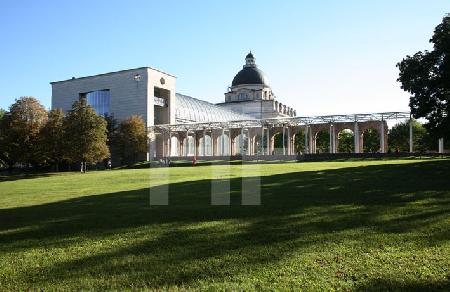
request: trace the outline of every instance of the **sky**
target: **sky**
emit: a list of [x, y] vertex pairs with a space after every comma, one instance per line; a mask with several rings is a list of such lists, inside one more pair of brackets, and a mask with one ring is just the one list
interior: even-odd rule
[[177, 76], [177, 92], [216, 103], [224, 101], [224, 95], [234, 76], [242, 67], [246, 54], [251, 50], [260, 69], [264, 71], [278, 100], [296, 109], [299, 116], [397, 111], [407, 111], [409, 95], [400, 88], [396, 63], [418, 51], [432, 48], [429, 41], [435, 28], [450, 9], [450, 0], [441, 0], [313, 1], [245, 1], [241, 0], [213, 1], [199, 0], [181, 1], [158, 1], [148, 0], [118, 1], [72, 0], [8, 1], [0, 0], [0, 108], [7, 109], [19, 96], [35, 96], [49, 109], [51, 102], [51, 87], [49, 82], [138, 67], [149, 66]]

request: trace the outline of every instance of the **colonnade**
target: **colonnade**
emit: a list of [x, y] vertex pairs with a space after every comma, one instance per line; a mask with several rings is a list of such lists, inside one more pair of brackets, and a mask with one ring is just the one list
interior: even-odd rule
[[[319, 131], [327, 131], [329, 135], [329, 153], [338, 153], [339, 145], [339, 133], [346, 128], [354, 133], [354, 153], [362, 153], [364, 141], [363, 132], [368, 129], [376, 129], [379, 134], [380, 145], [378, 152], [385, 153], [389, 147], [387, 138], [388, 128], [386, 121], [380, 121], [366, 121], [322, 123], [299, 125], [279, 124], [273, 125], [269, 124], [249, 127], [231, 127], [232, 123], [228, 127], [216, 128], [208, 127], [177, 130], [168, 129], [154, 133], [150, 153], [154, 152], [153, 157], [188, 156], [200, 157], [205, 156], [230, 156], [241, 155], [245, 156], [284, 155], [311, 154], [318, 153], [317, 143]], [[303, 135], [302, 142], [304, 141], [304, 153], [298, 153], [295, 148], [296, 135]], [[275, 149], [275, 135], [281, 135], [282, 147]], [[413, 152], [412, 137], [412, 130], [410, 130], [410, 151]]]

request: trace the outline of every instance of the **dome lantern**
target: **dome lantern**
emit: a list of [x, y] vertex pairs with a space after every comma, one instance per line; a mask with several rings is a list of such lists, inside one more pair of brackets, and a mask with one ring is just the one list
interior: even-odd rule
[[254, 56], [253, 55], [250, 50], [250, 52], [247, 55], [245, 59], [246, 63], [246, 66], [254, 66], [256, 65]]

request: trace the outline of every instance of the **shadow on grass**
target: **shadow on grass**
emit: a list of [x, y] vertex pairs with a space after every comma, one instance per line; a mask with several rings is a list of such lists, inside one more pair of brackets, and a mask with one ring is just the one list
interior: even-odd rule
[[34, 172], [16, 173], [10, 174], [5, 171], [5, 172], [0, 173], [0, 182], [7, 181], [13, 181], [25, 179], [31, 179], [43, 177], [48, 177], [54, 174], [52, 173], [38, 172]]
[[[231, 179], [231, 206], [210, 206], [211, 179], [170, 184], [170, 206], [149, 206], [149, 188], [73, 199], [36, 206], [6, 209], [0, 209], [0, 242], [2, 252], [12, 252], [35, 248], [66, 248], [76, 245], [78, 240], [103, 240], [122, 234], [142, 232], [151, 236], [139, 241], [128, 239], [130, 243], [96, 252], [76, 259], [58, 263], [41, 270], [39, 277], [41, 283], [63, 279], [76, 280], [85, 277], [114, 277], [116, 282], [126, 286], [161, 288], [171, 285], [194, 285], [200, 281], [220, 282], [279, 261], [295, 252], [311, 252], [324, 247], [325, 243], [343, 244], [347, 239], [357, 241], [367, 249], [381, 245], [372, 233], [405, 234], [407, 240], [423, 246], [437, 246], [449, 239], [448, 228], [433, 228], [434, 224], [442, 222], [449, 215], [450, 161], [433, 161], [416, 164], [384, 165], [281, 174], [261, 177], [262, 193], [262, 206], [241, 206], [241, 179]], [[25, 281], [37, 281], [29, 274], [25, 274]], [[104, 284], [99, 283], [97, 288], [109, 288]], [[381, 287], [396, 288], [386, 284]], [[434, 283], [424, 283], [425, 287]]]

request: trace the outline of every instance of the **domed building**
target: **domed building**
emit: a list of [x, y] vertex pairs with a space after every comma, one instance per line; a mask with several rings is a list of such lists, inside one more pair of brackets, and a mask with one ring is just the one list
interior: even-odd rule
[[[245, 140], [247, 153], [254, 155], [262, 147], [260, 135], [264, 132], [266, 148], [265, 152], [270, 153], [269, 148], [274, 142], [268, 138], [270, 131], [275, 131], [275, 127], [260, 127], [259, 119], [265, 119], [296, 116], [296, 111], [277, 100], [264, 73], [256, 64], [254, 55], [250, 52], [245, 56], [245, 65], [233, 78], [231, 85], [225, 95], [225, 103], [214, 104], [205, 100], [178, 93], [176, 89], [176, 76], [151, 67], [143, 67], [99, 74], [52, 82], [52, 108], [59, 108], [66, 112], [70, 111], [75, 101], [83, 99], [100, 115], [108, 115], [120, 122], [133, 115], [141, 116], [149, 131], [150, 146], [147, 155], [148, 159], [170, 155], [174, 156], [211, 155], [233, 155], [243, 152]], [[265, 123], [276, 123], [276, 121], [265, 121]], [[170, 135], [170, 141], [166, 138]]]
[[267, 78], [264, 72], [257, 67], [254, 56], [251, 52], [246, 55], [245, 64], [241, 70], [234, 77], [231, 86], [225, 94], [225, 102], [216, 105], [257, 118], [293, 117], [297, 114], [294, 109], [277, 101], [275, 96], [270, 86]]

